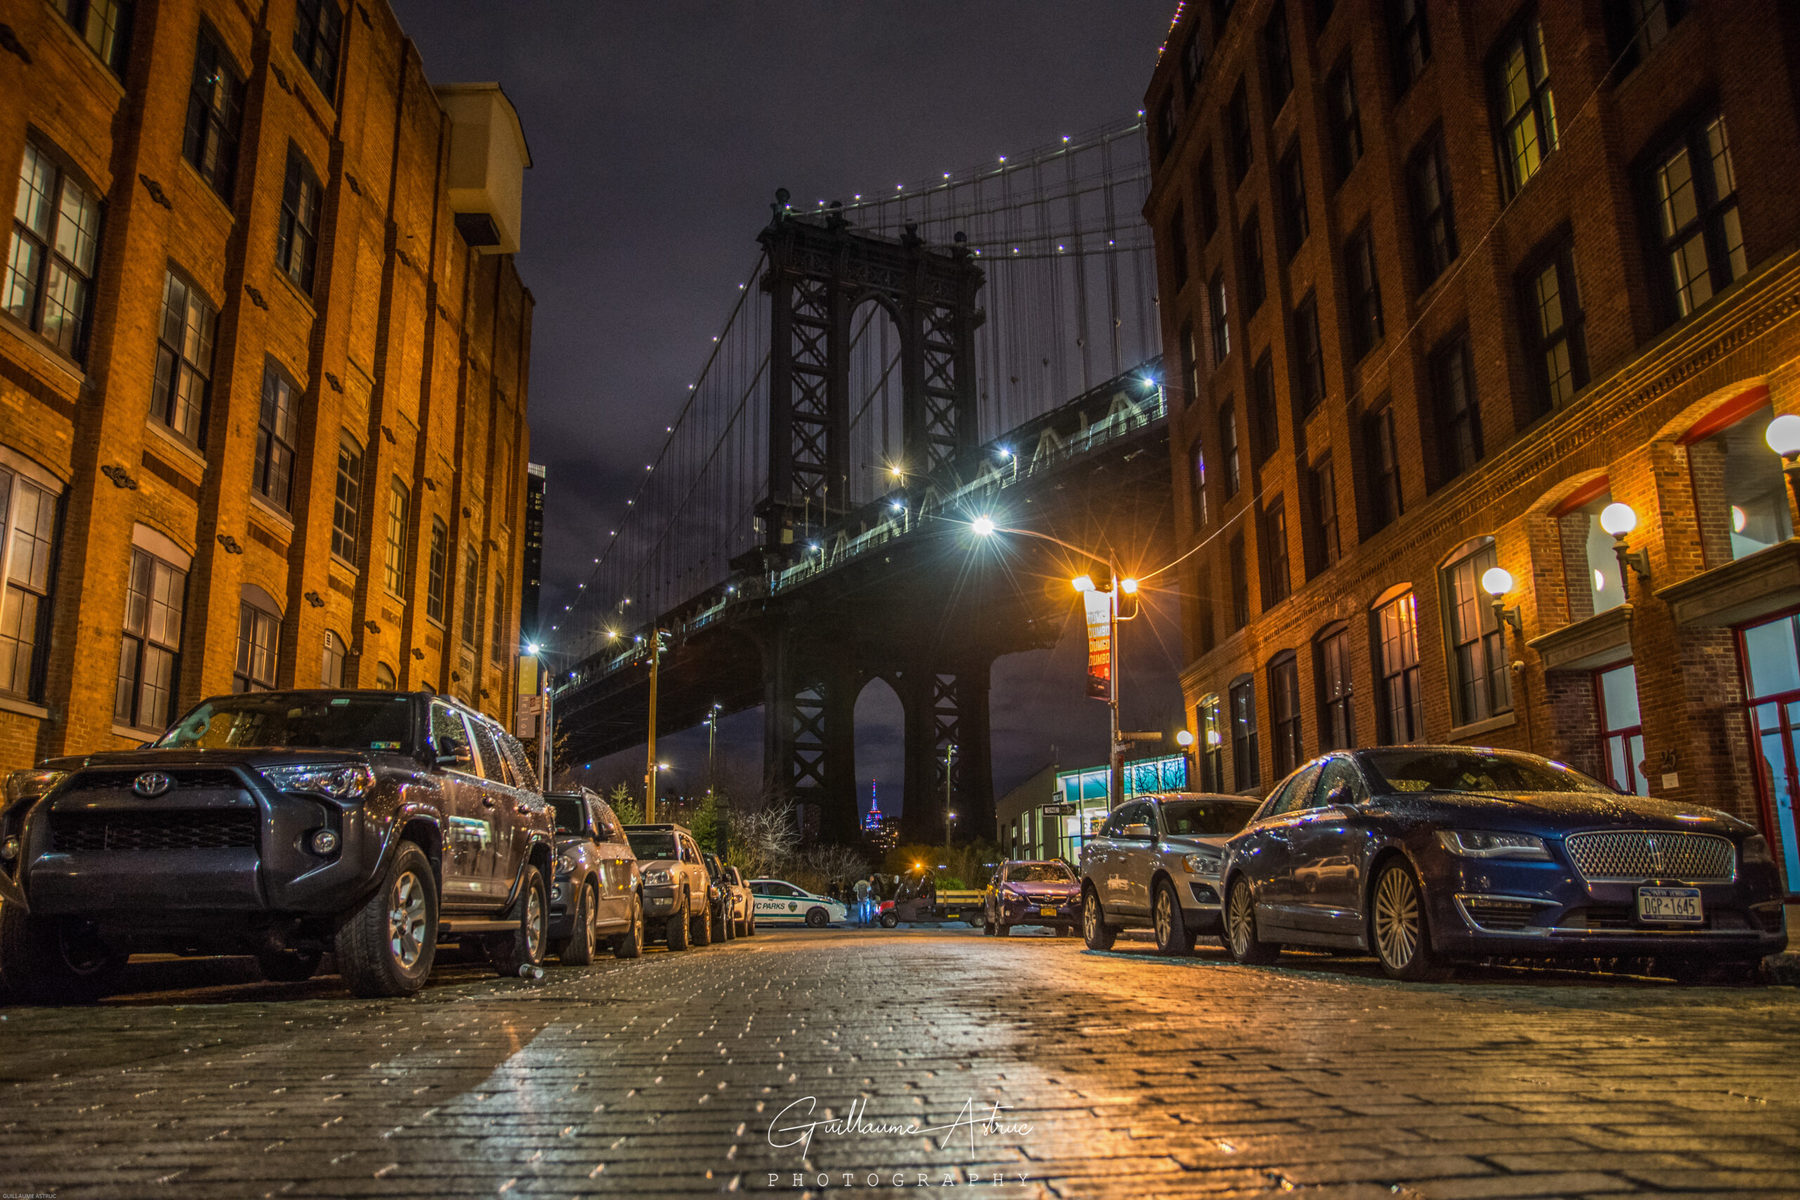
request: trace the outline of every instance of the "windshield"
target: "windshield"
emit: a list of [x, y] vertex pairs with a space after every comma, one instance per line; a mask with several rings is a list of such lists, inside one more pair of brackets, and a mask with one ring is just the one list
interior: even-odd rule
[[636, 857], [640, 860], [675, 859], [679, 857], [676, 837], [672, 832], [662, 831], [634, 831], [627, 833], [627, 839]]
[[1202, 801], [1166, 801], [1161, 804], [1164, 833], [1169, 836], [1231, 835], [1243, 829], [1259, 806], [1256, 800], [1237, 801], [1222, 799]]
[[1427, 792], [1575, 792], [1617, 795], [1612, 789], [1560, 763], [1518, 753], [1448, 749], [1420, 750], [1396, 748], [1365, 752], [1363, 760], [1386, 785], [1386, 791], [1406, 793]]
[[1007, 868], [1007, 882], [1074, 883], [1074, 876], [1068, 867], [1063, 864], [1054, 862], [1032, 862], [1015, 864]]
[[584, 832], [586, 825], [585, 814], [580, 799], [546, 796], [554, 811], [557, 834], [579, 834]]
[[217, 698], [202, 703], [154, 743], [163, 748], [319, 748], [354, 751], [404, 752], [411, 740], [412, 708], [409, 697], [386, 694], [366, 696], [355, 695], [259, 693]]

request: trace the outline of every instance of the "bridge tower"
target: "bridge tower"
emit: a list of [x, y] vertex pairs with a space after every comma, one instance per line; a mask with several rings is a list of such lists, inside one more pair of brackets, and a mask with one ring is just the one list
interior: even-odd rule
[[[959, 235], [949, 250], [927, 246], [911, 224], [899, 239], [858, 232], [835, 209], [822, 219], [792, 216], [785, 191], [778, 191], [772, 220], [759, 236], [769, 264], [760, 284], [770, 303], [768, 492], [759, 506], [765, 562], [778, 565], [806, 551], [796, 544], [796, 521], [810, 528], [830, 527], [852, 516], [860, 473], [874, 466], [850, 461], [852, 316], [867, 301], [881, 305], [898, 333], [903, 471], [909, 486], [951, 480], [968, 465], [979, 447], [974, 335], [983, 318], [976, 299], [985, 277]], [[766, 785], [771, 792], [814, 807], [822, 837], [849, 842], [858, 834], [854, 765], [854, 707], [862, 686], [877, 674], [892, 681], [905, 709], [905, 799], [901, 830], [906, 838], [932, 842], [945, 833], [945, 796], [956, 806], [964, 833], [990, 831], [993, 811], [987, 704], [990, 657], [966, 662], [941, 645], [878, 646], [858, 636], [852, 646], [823, 634], [835, 622], [797, 606], [770, 611], [763, 632]]]

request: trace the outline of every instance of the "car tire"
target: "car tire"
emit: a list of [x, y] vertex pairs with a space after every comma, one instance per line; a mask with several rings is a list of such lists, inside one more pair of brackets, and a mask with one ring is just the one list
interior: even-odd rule
[[666, 923], [665, 939], [667, 947], [670, 951], [684, 951], [690, 948], [692, 927], [687, 910], [683, 907], [669, 918]]
[[1232, 882], [1228, 891], [1222, 934], [1226, 949], [1237, 963], [1248, 965], [1264, 965], [1275, 962], [1282, 950], [1279, 944], [1263, 941], [1258, 935], [1255, 922], [1254, 896], [1249, 882], [1240, 876]]
[[719, 931], [719, 940], [728, 942], [734, 939], [736, 935], [735, 923], [726, 915], [715, 923]]
[[503, 977], [515, 977], [541, 966], [546, 947], [549, 909], [542, 877], [536, 866], [527, 865], [519, 894], [506, 916], [517, 921], [517, 929], [491, 938], [489, 945], [489, 956], [497, 974]]
[[322, 949], [266, 949], [257, 954], [258, 968], [266, 981], [293, 983], [307, 981], [318, 971], [323, 955]]
[[14, 905], [0, 905], [0, 981], [19, 999], [49, 1003], [66, 1002], [81, 1003], [99, 999], [115, 988], [127, 957], [80, 929], [75, 930], [75, 941], [71, 943], [69, 926], [56, 919], [31, 916]]
[[644, 948], [645, 936], [641, 897], [633, 894], [630, 910], [630, 924], [625, 932], [612, 937], [612, 949], [615, 957], [622, 959], [634, 959], [641, 956]]
[[692, 915], [690, 919], [690, 942], [697, 947], [705, 947], [714, 941], [711, 904], [703, 904], [699, 912]]
[[400, 996], [414, 993], [424, 986], [436, 957], [439, 895], [431, 865], [422, 848], [411, 842], [402, 842], [383, 876], [381, 884], [367, 900], [343, 919], [336, 932], [334, 949], [338, 969], [351, 993], [360, 997]]
[[1105, 922], [1104, 911], [1097, 893], [1090, 887], [1083, 892], [1083, 934], [1087, 948], [1098, 951], [1111, 950], [1115, 943], [1118, 931]]
[[585, 884], [580, 889], [580, 897], [573, 917], [570, 935], [559, 950], [558, 957], [564, 965], [590, 965], [596, 957], [598, 939], [595, 926], [597, 918], [597, 901], [594, 889]]
[[829, 923], [829, 914], [823, 907], [813, 907], [806, 912], [805, 923], [809, 928], [825, 928]]
[[1376, 878], [1369, 900], [1369, 940], [1386, 975], [1394, 979], [1412, 982], [1439, 980], [1449, 976], [1450, 969], [1439, 960], [1432, 947], [1424, 894], [1410, 866], [1397, 859], [1386, 865]]
[[880, 923], [884, 929], [895, 929], [899, 925], [899, 920], [897, 916], [890, 912], [882, 915], [880, 919]]
[[1165, 956], [1187, 956], [1193, 953], [1194, 939], [1186, 924], [1173, 884], [1168, 879], [1160, 879], [1156, 886], [1152, 904], [1155, 941], [1158, 951]]

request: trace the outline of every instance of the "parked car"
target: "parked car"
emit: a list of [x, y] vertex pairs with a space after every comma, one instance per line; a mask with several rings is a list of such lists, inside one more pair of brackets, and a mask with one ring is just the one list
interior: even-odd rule
[[636, 859], [615, 813], [598, 795], [583, 787], [573, 791], [546, 795], [555, 819], [555, 879], [551, 887], [549, 932], [551, 949], [565, 964], [584, 965], [592, 962], [604, 941], [618, 958], [637, 958], [642, 952], [645, 938], [640, 874]]
[[734, 936], [752, 936], [755, 932], [755, 900], [739, 869], [733, 865], [720, 863], [721, 885], [729, 897], [730, 923]]
[[1081, 885], [1072, 868], [1060, 859], [1047, 860], [1009, 860], [1001, 863], [983, 894], [982, 921], [984, 933], [1005, 937], [1018, 925], [1048, 926], [1061, 934], [1071, 933], [1078, 923]]
[[712, 852], [703, 851], [702, 856], [709, 880], [709, 901], [711, 908], [711, 920], [715, 938], [720, 941], [729, 941], [738, 933], [732, 915], [735, 902], [722, 861]]
[[109, 989], [130, 952], [253, 953], [270, 980], [309, 978], [329, 948], [349, 989], [364, 996], [406, 994], [424, 986], [440, 938], [466, 938], [484, 947], [501, 974], [535, 968], [546, 947], [553, 824], [524, 749], [493, 720], [449, 698], [426, 693], [318, 690], [227, 695], [204, 700], [147, 748], [56, 759], [9, 776], [0, 817], [0, 860], [26, 895], [30, 915], [6, 904], [0, 934], [0, 979], [38, 998], [92, 998]]
[[809, 892], [785, 881], [768, 879], [754, 879], [748, 882], [754, 901], [754, 920], [759, 923], [802, 923], [809, 927], [820, 928], [847, 921], [847, 908], [842, 903], [825, 896]]
[[1259, 801], [1239, 796], [1202, 793], [1173, 793], [1136, 798], [1112, 812], [1098, 833], [1086, 841], [1081, 850], [1082, 924], [1087, 945], [1095, 949], [1110, 949], [1120, 928], [1152, 928], [1160, 953], [1190, 954], [1197, 936], [1221, 930], [1221, 881], [1227, 840], [1245, 827], [1257, 810]]
[[654, 936], [661, 936], [670, 950], [677, 951], [710, 944], [714, 934], [712, 884], [701, 853], [690, 831], [673, 823], [625, 826], [626, 837], [639, 862], [647, 923]]
[[1454, 961], [1496, 957], [1651, 957], [1678, 974], [1715, 968], [1743, 971], [1786, 944], [1780, 880], [1767, 843], [1749, 824], [1701, 805], [1624, 795], [1560, 763], [1520, 752], [1453, 746], [1397, 746], [1327, 755], [1300, 768], [1277, 785], [1248, 827], [1230, 842], [1225, 880], [1227, 947], [1239, 962], [1272, 962], [1283, 945], [1300, 944], [1373, 952], [1389, 976], [1411, 980], [1440, 977]]

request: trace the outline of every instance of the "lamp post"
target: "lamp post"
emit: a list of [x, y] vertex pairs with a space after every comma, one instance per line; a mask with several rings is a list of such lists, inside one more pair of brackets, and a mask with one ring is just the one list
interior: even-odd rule
[[1796, 504], [1800, 507], [1800, 415], [1784, 414], [1773, 418], [1766, 431], [1765, 439], [1772, 450], [1783, 459], [1783, 470]]
[[654, 823], [657, 797], [657, 776], [659, 768], [656, 752], [658, 693], [661, 642], [664, 635], [663, 631], [652, 627], [650, 635], [650, 665], [648, 705], [647, 751], [645, 781], [645, 823]]
[[1187, 774], [1187, 783], [1186, 790], [1193, 791], [1199, 790], [1197, 783], [1199, 773], [1198, 754], [1195, 748], [1196, 740], [1194, 733], [1185, 727], [1176, 733], [1176, 742], [1182, 748]]
[[1619, 565], [1621, 589], [1629, 600], [1627, 568], [1635, 572], [1642, 583], [1647, 583], [1650, 577], [1650, 565], [1647, 551], [1641, 549], [1634, 551], [1629, 550], [1626, 538], [1635, 530], [1638, 519], [1634, 509], [1622, 502], [1614, 502], [1607, 505], [1600, 514], [1599, 522], [1603, 530], [1614, 538], [1614, 551]]
[[954, 815], [950, 807], [952, 800], [953, 766], [958, 749], [956, 743], [948, 743], [946, 749], [945, 804], [945, 815], [946, 849], [951, 845], [951, 823]]
[[713, 703], [705, 722], [708, 728], [707, 779], [707, 795], [709, 800], [713, 798], [715, 787], [715, 755], [717, 724], [721, 707], [720, 703]]
[[1525, 639], [1520, 608], [1516, 605], [1508, 607], [1504, 599], [1513, 589], [1515, 581], [1509, 572], [1496, 566], [1483, 573], [1480, 582], [1482, 588], [1490, 595], [1497, 626], [1503, 629], [1510, 627], [1516, 635], [1519, 647], [1519, 659], [1513, 660], [1509, 654], [1507, 665], [1518, 681], [1517, 687], [1524, 712], [1528, 752], [1535, 752], [1533, 727], [1528, 684], [1523, 656]]

